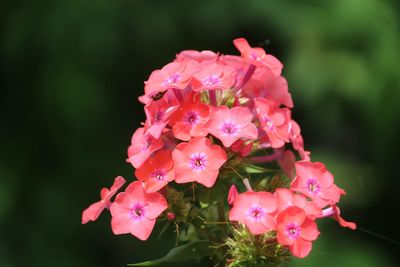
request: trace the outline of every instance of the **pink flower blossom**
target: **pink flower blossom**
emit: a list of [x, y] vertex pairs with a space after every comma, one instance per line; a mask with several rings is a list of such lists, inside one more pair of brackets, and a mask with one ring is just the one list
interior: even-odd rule
[[272, 193], [266, 192], [247, 192], [239, 194], [234, 201], [233, 206], [229, 213], [229, 221], [236, 221], [244, 223], [252, 234], [257, 235], [262, 234], [275, 229], [274, 219], [272, 215], [276, 210], [277, 206], [276, 200]]
[[244, 59], [249, 61], [252, 64], [258, 67], [263, 66], [267, 67], [276, 75], [280, 75], [283, 67], [282, 63], [276, 58], [270, 54], [266, 54], [264, 48], [254, 47], [254, 48], [250, 46], [246, 39], [242, 38], [237, 38], [233, 42], [235, 46], [239, 51]]
[[200, 65], [200, 70], [193, 74], [192, 87], [194, 91], [211, 90], [224, 89], [228, 89], [234, 84], [235, 80], [235, 69], [229, 66], [224, 65], [213, 62], [205, 62]]
[[296, 206], [291, 206], [279, 213], [276, 220], [277, 224], [277, 239], [279, 243], [283, 245], [288, 246], [291, 251], [293, 255], [299, 258], [303, 258], [307, 256], [310, 252], [312, 248], [312, 241], [316, 240], [319, 234], [316, 223], [313, 220], [306, 216], [304, 210]]
[[164, 129], [169, 122], [170, 117], [179, 107], [179, 102], [169, 102], [164, 98], [157, 101], [152, 101], [145, 106], [145, 111], [147, 118], [146, 123], [147, 132], [155, 138], [159, 139]]
[[97, 220], [97, 219], [104, 209], [108, 209], [111, 203], [110, 200], [116, 193], [124, 184], [126, 180], [121, 176], [117, 176], [119, 177], [116, 177], [113, 184], [110, 189], [106, 188], [102, 188], [100, 195], [101, 195], [101, 200], [95, 203], [91, 204], [88, 208], [83, 211], [82, 216], [82, 224], [85, 224], [90, 221], [94, 221]]
[[188, 60], [183, 62], [174, 62], [170, 63], [165, 66], [160, 70], [153, 71], [149, 78], [145, 83], [145, 94], [149, 97], [153, 97], [158, 95], [156, 94], [162, 93], [170, 89], [178, 89], [183, 90], [190, 83], [192, 75], [198, 68], [198, 63], [192, 60]]
[[290, 190], [285, 188], [278, 188], [274, 193], [275, 198], [276, 196], [277, 202], [277, 208], [278, 212], [280, 212], [286, 209], [291, 206], [296, 206], [302, 208], [308, 217], [315, 218], [322, 214], [321, 208], [317, 207], [319, 206], [314, 203], [315, 202], [309, 201], [303, 195], [295, 194]]
[[151, 157], [147, 159], [141, 167], [135, 170], [135, 175], [138, 179], [142, 181], [145, 189], [148, 193], [156, 192], [162, 188], [174, 179], [174, 172], [173, 167], [172, 152], [168, 150], [159, 150]]
[[252, 140], [257, 138], [258, 134], [257, 128], [252, 122], [253, 116], [249, 109], [245, 107], [234, 107], [231, 109], [225, 106], [220, 106], [215, 108], [211, 110], [210, 118], [207, 129], [211, 134], [220, 139], [225, 147], [229, 147], [236, 141], [241, 138], [248, 139]]
[[185, 50], [176, 55], [176, 61], [183, 62], [181, 61], [191, 60], [198, 61], [196, 62], [201, 63], [207, 61], [216, 61], [218, 57], [218, 54], [217, 54], [212, 51], [206, 50], [202, 51], [192, 50]]
[[286, 79], [282, 76], [278, 76], [274, 75], [271, 71], [265, 70], [260, 71], [256, 71], [251, 78], [246, 84], [243, 88], [246, 96], [253, 98], [266, 98], [276, 103], [277, 106], [284, 105], [287, 107], [291, 108], [293, 107], [293, 103], [291, 95], [288, 89], [288, 85]]
[[150, 193], [146, 193], [140, 181], [133, 182], [127, 187], [125, 192], [119, 193], [110, 208], [112, 219], [111, 223], [113, 232], [115, 234], [127, 234], [129, 233], [135, 236], [141, 240], [147, 240], [153, 229], [156, 221], [156, 218], [168, 207], [167, 202], [163, 196], [159, 192]]
[[214, 184], [218, 176], [220, 167], [226, 162], [227, 156], [224, 150], [219, 145], [212, 145], [210, 139], [203, 137], [195, 137], [187, 143], [183, 142], [177, 145], [172, 154], [175, 166], [175, 181], [178, 183], [197, 182], [202, 184], [207, 187], [212, 187]]
[[156, 139], [148, 133], [144, 127], [137, 129], [133, 135], [131, 139], [131, 144], [128, 148], [128, 157], [127, 161], [131, 163], [135, 168], [139, 168], [143, 163], [151, 154], [159, 149], [164, 145], [161, 139]]
[[179, 109], [171, 118], [170, 124], [173, 128], [174, 136], [178, 139], [185, 141], [189, 141], [192, 137], [201, 136], [207, 136], [208, 132], [205, 127], [209, 117], [210, 107], [207, 105], [199, 101], [195, 102], [190, 101], [184, 103]]
[[291, 113], [289, 109], [285, 108], [280, 108], [273, 102], [267, 99], [259, 98], [254, 99], [255, 107], [261, 125], [268, 137], [272, 147], [277, 148], [284, 146], [285, 142], [289, 142], [289, 133], [288, 129]]
[[296, 172], [296, 176], [292, 183], [291, 188], [293, 190], [301, 193], [310, 198], [321, 208], [322, 208], [328, 205], [333, 205], [339, 201], [341, 193], [342, 195], [345, 192], [334, 184], [334, 178], [332, 174], [328, 171], [323, 163], [318, 162], [298, 161], [295, 165]]

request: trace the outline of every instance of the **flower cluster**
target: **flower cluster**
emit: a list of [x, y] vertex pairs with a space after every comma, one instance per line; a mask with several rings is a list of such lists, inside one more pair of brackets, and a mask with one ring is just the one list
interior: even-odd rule
[[[112, 188], [101, 190], [101, 201], [95, 203], [83, 212], [82, 223], [95, 220], [105, 208], [110, 210], [112, 231], [116, 234], [131, 234], [142, 240], [146, 240], [152, 232], [157, 219], [194, 226], [197, 217], [205, 223], [213, 217], [211, 206], [218, 205], [219, 224], [227, 213], [231, 226], [242, 225], [253, 235], [272, 235], [276, 245], [288, 249], [294, 256], [302, 258], [308, 255], [312, 247], [312, 243], [319, 235], [316, 220], [326, 217], [332, 217], [345, 227], [355, 229], [355, 224], [342, 220], [337, 203], [345, 192], [334, 184], [334, 178], [322, 162], [311, 162], [310, 153], [304, 149], [304, 144], [299, 125], [291, 117], [293, 103], [286, 80], [281, 74], [283, 66], [280, 61], [260, 48], [250, 46], [244, 38], [233, 40], [241, 56], [220, 54], [209, 51], [186, 50], [178, 54], [174, 61], [153, 72], [145, 83], [144, 94], [138, 99], [144, 106], [146, 119], [133, 134], [128, 151], [127, 161], [134, 167], [137, 180], [133, 182], [111, 202], [112, 198], [126, 181], [118, 176]], [[262, 166], [267, 164], [275, 168], [273, 177], [268, 177], [267, 172]], [[213, 190], [217, 191], [206, 204], [202, 196]], [[237, 187], [242, 187], [245, 192], [239, 193]], [[226, 237], [219, 236], [220, 241]]]

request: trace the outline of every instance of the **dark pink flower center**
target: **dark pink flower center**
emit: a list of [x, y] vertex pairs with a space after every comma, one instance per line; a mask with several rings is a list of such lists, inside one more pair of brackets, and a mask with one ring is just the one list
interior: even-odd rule
[[164, 178], [165, 174], [162, 170], [158, 170], [156, 171], [152, 174], [152, 178], [158, 181], [162, 181]]
[[265, 212], [262, 207], [260, 207], [256, 206], [251, 208], [248, 213], [248, 217], [253, 220], [260, 220], [265, 216]]
[[174, 74], [170, 76], [170, 77], [166, 79], [164, 83], [167, 85], [173, 84], [179, 81], [180, 79], [180, 75], [177, 73]]
[[221, 80], [217, 77], [213, 76], [210, 76], [204, 79], [203, 80], [203, 84], [208, 87], [211, 87], [219, 83], [220, 81]]
[[203, 153], [196, 153], [191, 156], [190, 162], [189, 164], [192, 169], [192, 170], [196, 171], [200, 171], [205, 169], [206, 167], [207, 162], [207, 158], [205, 154]]
[[143, 217], [145, 212], [144, 210], [144, 206], [140, 205], [141, 204], [136, 204], [131, 210], [131, 217], [135, 220], [139, 220]]
[[307, 180], [307, 188], [310, 192], [314, 193], [318, 193], [320, 189], [320, 187], [318, 181], [314, 179], [311, 179]]
[[286, 232], [287, 236], [291, 237], [292, 238], [297, 238], [300, 234], [300, 227], [293, 223], [289, 224], [288, 224], [286, 228]]
[[197, 123], [199, 119], [199, 117], [197, 113], [195, 112], [189, 112], [185, 115], [185, 119], [184, 119], [188, 124], [192, 125], [197, 124]]
[[222, 132], [227, 135], [233, 135], [237, 132], [237, 128], [233, 123], [229, 122], [225, 122], [222, 127]]

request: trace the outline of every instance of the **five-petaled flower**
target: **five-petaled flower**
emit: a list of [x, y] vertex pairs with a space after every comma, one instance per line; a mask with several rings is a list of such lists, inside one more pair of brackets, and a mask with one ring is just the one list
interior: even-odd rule
[[151, 193], [147, 193], [143, 187], [141, 181], [135, 181], [128, 186], [124, 192], [118, 194], [115, 200], [110, 207], [112, 217], [111, 224], [113, 233], [117, 235], [120, 234], [127, 234], [129, 233], [135, 236], [141, 240], [147, 240], [153, 230], [157, 217], [168, 207], [167, 202], [161, 194], [157, 192]]
[[226, 162], [227, 158], [226, 152], [218, 145], [212, 145], [210, 139], [203, 137], [195, 137], [187, 143], [183, 142], [177, 145], [175, 150], [172, 153], [175, 166], [175, 181], [178, 183], [197, 182], [202, 184], [207, 187], [212, 187], [216, 181], [220, 167]]

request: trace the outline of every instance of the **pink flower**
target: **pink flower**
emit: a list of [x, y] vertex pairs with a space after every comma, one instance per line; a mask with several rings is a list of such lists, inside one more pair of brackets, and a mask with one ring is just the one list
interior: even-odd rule
[[172, 152], [168, 150], [159, 150], [151, 157], [147, 159], [141, 167], [135, 170], [135, 175], [138, 179], [142, 181], [145, 189], [148, 193], [156, 192], [162, 188], [174, 179], [173, 163], [172, 156]]
[[258, 133], [256, 126], [252, 122], [253, 116], [249, 109], [245, 107], [235, 107], [230, 109], [226, 106], [220, 106], [215, 108], [211, 110], [210, 118], [207, 129], [211, 134], [220, 139], [225, 147], [229, 147], [236, 141], [241, 138], [250, 139], [257, 139]]
[[277, 208], [278, 212], [280, 212], [288, 208], [288, 207], [295, 206], [302, 208], [308, 217], [315, 218], [322, 214], [321, 208], [318, 207], [314, 202], [310, 201], [307, 200], [303, 195], [295, 194], [290, 190], [285, 188], [278, 188], [274, 193], [274, 195], [277, 200]]
[[288, 84], [286, 80], [283, 76], [276, 76], [271, 72], [267, 70], [263, 69], [262, 71], [256, 71], [251, 78], [244, 87], [244, 91], [246, 95], [252, 98], [266, 98], [274, 102], [279, 106], [282, 104], [289, 108], [293, 108], [293, 103], [291, 95], [288, 89]]
[[235, 69], [229, 66], [219, 64], [215, 62], [205, 62], [200, 65], [200, 70], [193, 74], [192, 87], [194, 91], [225, 89], [228, 89], [234, 85], [235, 79]]
[[316, 223], [307, 216], [303, 209], [295, 206], [292, 206], [279, 213], [276, 220], [277, 222], [277, 239], [279, 243], [283, 245], [288, 246], [291, 251], [293, 255], [299, 258], [303, 258], [307, 256], [310, 252], [312, 248], [312, 241], [316, 240], [319, 234]]
[[169, 89], [178, 89], [183, 90], [190, 83], [192, 75], [198, 68], [198, 63], [191, 60], [181, 62], [174, 62], [170, 63], [165, 66], [160, 70], [153, 71], [149, 78], [145, 83], [145, 94], [149, 97], [157, 97], [157, 94], [162, 93]]
[[276, 200], [272, 194], [268, 192], [246, 192], [238, 195], [235, 200], [229, 214], [229, 221], [238, 221], [244, 223], [252, 234], [257, 235], [262, 234], [275, 229], [274, 219], [272, 215], [275, 211], [277, 207]]
[[197, 182], [202, 184], [207, 187], [213, 187], [219, 173], [219, 168], [227, 161], [227, 156], [224, 150], [219, 145], [211, 145], [211, 141], [207, 138], [203, 137], [195, 137], [187, 143], [183, 142], [177, 145], [172, 154], [175, 166], [175, 181], [178, 183]]
[[198, 62], [199, 63], [206, 61], [216, 61], [218, 57], [218, 54], [217, 54], [212, 51], [206, 50], [202, 51], [192, 50], [185, 50], [176, 55], [176, 61], [180, 61], [178, 62], [189, 60], [193, 60]]
[[244, 59], [249, 61], [252, 64], [258, 67], [263, 66], [267, 67], [276, 75], [280, 75], [283, 67], [282, 63], [278, 59], [271, 55], [265, 53], [265, 49], [257, 47], [252, 48], [249, 44], [246, 39], [242, 38], [238, 38], [233, 41], [234, 45], [239, 51]]
[[168, 206], [164, 197], [159, 192], [150, 193], [146, 193], [140, 181], [133, 182], [127, 187], [125, 192], [119, 193], [110, 208], [112, 219], [111, 223], [113, 232], [115, 235], [129, 233], [135, 236], [141, 240], [147, 240], [152, 231], [157, 218]]
[[147, 132], [157, 139], [162, 135], [164, 129], [169, 122], [170, 117], [179, 107], [179, 102], [172, 102], [168, 101], [164, 98], [157, 101], [152, 101], [144, 107], [147, 118], [146, 123]]
[[189, 141], [192, 137], [201, 136], [207, 136], [208, 132], [205, 127], [209, 117], [209, 106], [199, 101], [197, 102], [193, 102], [189, 101], [184, 103], [179, 109], [171, 118], [170, 124], [173, 128], [174, 136], [178, 139], [185, 141]]
[[114, 182], [110, 189], [104, 188], [101, 191], [101, 200], [95, 203], [91, 204], [88, 208], [83, 211], [82, 216], [82, 224], [85, 224], [90, 221], [96, 221], [99, 216], [105, 208], [109, 208], [110, 204], [111, 204], [110, 200], [116, 193], [124, 184], [125, 183], [125, 179], [123, 177], [119, 176], [117, 177], [116, 177]]
[[268, 137], [272, 147], [277, 148], [284, 146], [285, 142], [289, 142], [289, 137], [288, 124], [290, 120], [291, 114], [290, 110], [286, 108], [280, 108], [273, 102], [267, 99], [259, 98], [254, 99], [255, 107], [261, 125]]
[[145, 128], [143, 127], [137, 129], [133, 135], [131, 139], [131, 144], [128, 148], [128, 157], [127, 161], [131, 163], [135, 168], [139, 168], [143, 163], [151, 154], [159, 149], [164, 145], [161, 139], [156, 139], [146, 132]]
[[229, 188], [228, 198], [228, 202], [230, 205], [234, 205], [233, 204], [238, 195], [238, 191], [235, 185], [231, 185], [230, 190]]
[[328, 205], [333, 205], [339, 201], [341, 193], [342, 195], [345, 192], [334, 184], [334, 178], [332, 174], [328, 171], [323, 163], [317, 162], [314, 163], [306, 161], [298, 161], [295, 165], [296, 172], [296, 176], [292, 183], [291, 188], [293, 190], [301, 193], [310, 198], [321, 208], [322, 208]]

